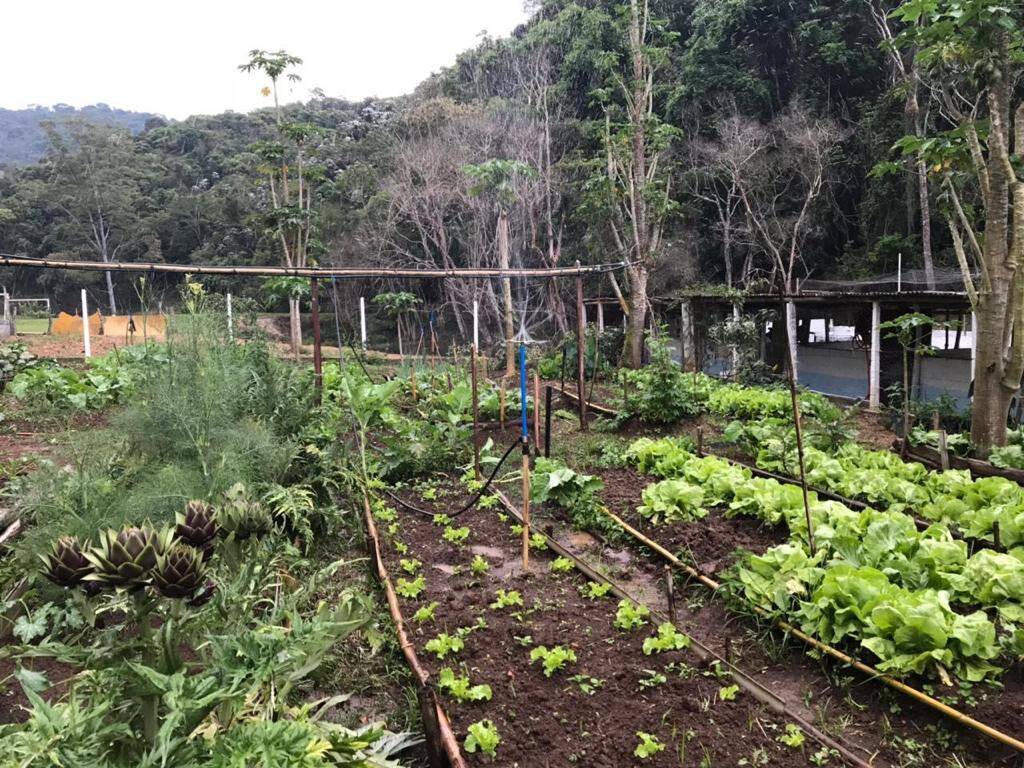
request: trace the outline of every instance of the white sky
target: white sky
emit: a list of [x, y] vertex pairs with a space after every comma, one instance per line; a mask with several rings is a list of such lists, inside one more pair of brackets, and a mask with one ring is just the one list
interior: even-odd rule
[[474, 45], [483, 30], [496, 37], [506, 35], [527, 16], [523, 0], [305, 0], [178, 0], [166, 4], [145, 0], [12, 0], [4, 3], [4, 33], [0, 51], [0, 70], [6, 73], [0, 92], [0, 107], [21, 108], [34, 104], [68, 103], [76, 107], [101, 102], [120, 108], [159, 113], [175, 118], [232, 110], [245, 111], [270, 103], [260, 94], [263, 78], [238, 72], [250, 49], [285, 50], [304, 59], [301, 83], [283, 86], [282, 102], [306, 99], [311, 88], [322, 88], [327, 95], [357, 100], [369, 96], [393, 96], [408, 92], [431, 73], [452, 62], [458, 53]]

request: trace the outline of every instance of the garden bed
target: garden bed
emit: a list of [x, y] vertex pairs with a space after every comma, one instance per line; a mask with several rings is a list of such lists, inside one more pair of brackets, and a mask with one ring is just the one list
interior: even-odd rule
[[[436, 681], [443, 666], [468, 675], [473, 685], [488, 684], [494, 696], [489, 701], [472, 703], [445, 701], [457, 735], [465, 737], [471, 724], [486, 718], [493, 722], [501, 738], [494, 765], [536, 766], [581, 764], [604, 767], [638, 764], [674, 766], [708, 760], [707, 765], [766, 764], [785, 766], [805, 765], [818, 746], [793, 747], [782, 744], [786, 723], [744, 692], [730, 700], [730, 678], [703, 664], [693, 652], [680, 650], [645, 656], [643, 642], [655, 633], [652, 621], [637, 630], [625, 631], [613, 627], [617, 602], [608, 596], [591, 600], [581, 594], [588, 583], [574, 573], [551, 573], [552, 554], [534, 551], [528, 573], [522, 570], [520, 540], [492, 511], [476, 509], [452, 524], [471, 528], [465, 545], [458, 547], [441, 538], [443, 529], [427, 517], [401, 511], [397, 533], [385, 550], [386, 565], [393, 573], [402, 573], [403, 561], [420, 560], [425, 587], [415, 598], [402, 598], [402, 613], [409, 615], [436, 602], [433, 620], [409, 627], [411, 636]], [[439, 633], [475, 626], [482, 617], [487, 627], [468, 631], [463, 651], [441, 662], [427, 651], [427, 643]], [[577, 660], [547, 677], [530, 658], [531, 648], [560, 646], [573, 650]], [[460, 507], [466, 496], [450, 484], [438, 490], [439, 501], [430, 504], [410, 493], [409, 502], [437, 513]], [[640, 763], [634, 753], [640, 743], [639, 731], [653, 736], [666, 748]], [[519, 592], [523, 605], [494, 609], [497, 589]], [[476, 556], [487, 560], [490, 569], [474, 575], [471, 565]], [[471, 764], [490, 764], [477, 753], [468, 755]], [[394, 550], [396, 539], [408, 549], [403, 555]]]

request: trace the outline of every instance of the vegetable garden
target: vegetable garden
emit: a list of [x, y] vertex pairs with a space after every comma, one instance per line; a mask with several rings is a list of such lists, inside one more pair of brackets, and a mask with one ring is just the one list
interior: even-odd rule
[[596, 363], [585, 369], [603, 403], [582, 420], [556, 374], [558, 354], [535, 356], [548, 393], [490, 378], [487, 360], [379, 360], [351, 348], [345, 362], [322, 365], [320, 389], [308, 368], [278, 359], [248, 330], [230, 339], [199, 284], [191, 283], [165, 343], [133, 347], [76, 368], [36, 359], [21, 347], [5, 350], [3, 407], [15, 432], [47, 436], [56, 456], [6, 461], [0, 500], [3, 530], [17, 524], [0, 557], [4, 618], [0, 619], [0, 766], [206, 766], [591, 765], [595, 766], [1018, 765], [1024, 721], [1024, 490], [1010, 479], [936, 470], [857, 443], [856, 416], [820, 395], [799, 392], [803, 443], [798, 448], [789, 389], [743, 386], [681, 371], [654, 338], [648, 367], [627, 371]]

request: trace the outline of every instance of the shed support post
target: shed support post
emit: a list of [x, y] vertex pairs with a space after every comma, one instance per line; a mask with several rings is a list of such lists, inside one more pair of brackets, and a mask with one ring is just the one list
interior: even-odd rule
[[[734, 379], [738, 376], [739, 370], [739, 346], [733, 343], [731, 352], [732, 376]], [[740, 312], [739, 305], [734, 303], [732, 307], [732, 321], [734, 326], [733, 331], [734, 335], [737, 331], [736, 327], [740, 321]]]
[[[577, 304], [577, 381], [580, 427], [581, 431], [587, 431], [587, 407], [585, 385], [585, 349], [586, 339], [585, 334], [586, 316], [584, 300], [582, 276], [577, 275], [576, 282]], [[575, 267], [580, 268], [578, 260]]]
[[319, 405], [321, 401], [323, 384], [322, 363], [322, 342], [319, 305], [319, 282], [317, 278], [312, 278], [310, 299], [311, 303], [311, 317], [313, 329], [313, 356], [314, 382], [316, 403]]
[[792, 353], [789, 359], [792, 369], [793, 377], [794, 381], [799, 381], [798, 370], [799, 372], [798, 353], [797, 324], [797, 313], [795, 303], [789, 300], [786, 304], [786, 327], [789, 346]]
[[872, 305], [869, 369], [869, 409], [876, 410], [880, 409], [881, 351], [880, 329], [881, 321], [881, 310], [880, 303], [875, 300]]
[[603, 302], [598, 299], [597, 306], [597, 325], [598, 333], [602, 334], [604, 330], [604, 321]]

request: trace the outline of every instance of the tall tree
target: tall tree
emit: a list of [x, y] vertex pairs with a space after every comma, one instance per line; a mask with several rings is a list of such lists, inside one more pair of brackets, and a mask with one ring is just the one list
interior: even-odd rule
[[1024, 71], [1024, 10], [1020, 3], [1009, 4], [992, 0], [907, 0], [894, 14], [907, 26], [898, 43], [916, 48], [916, 59], [924, 78], [940, 103], [950, 129], [923, 137], [907, 136], [899, 143], [905, 156], [923, 156], [939, 179], [946, 198], [943, 211], [977, 321], [975, 329], [976, 358], [971, 441], [981, 453], [1006, 443], [1007, 416], [1011, 400], [1021, 385], [1024, 361], [1024, 176], [1019, 161], [1024, 152], [1024, 98], [1020, 87]]

